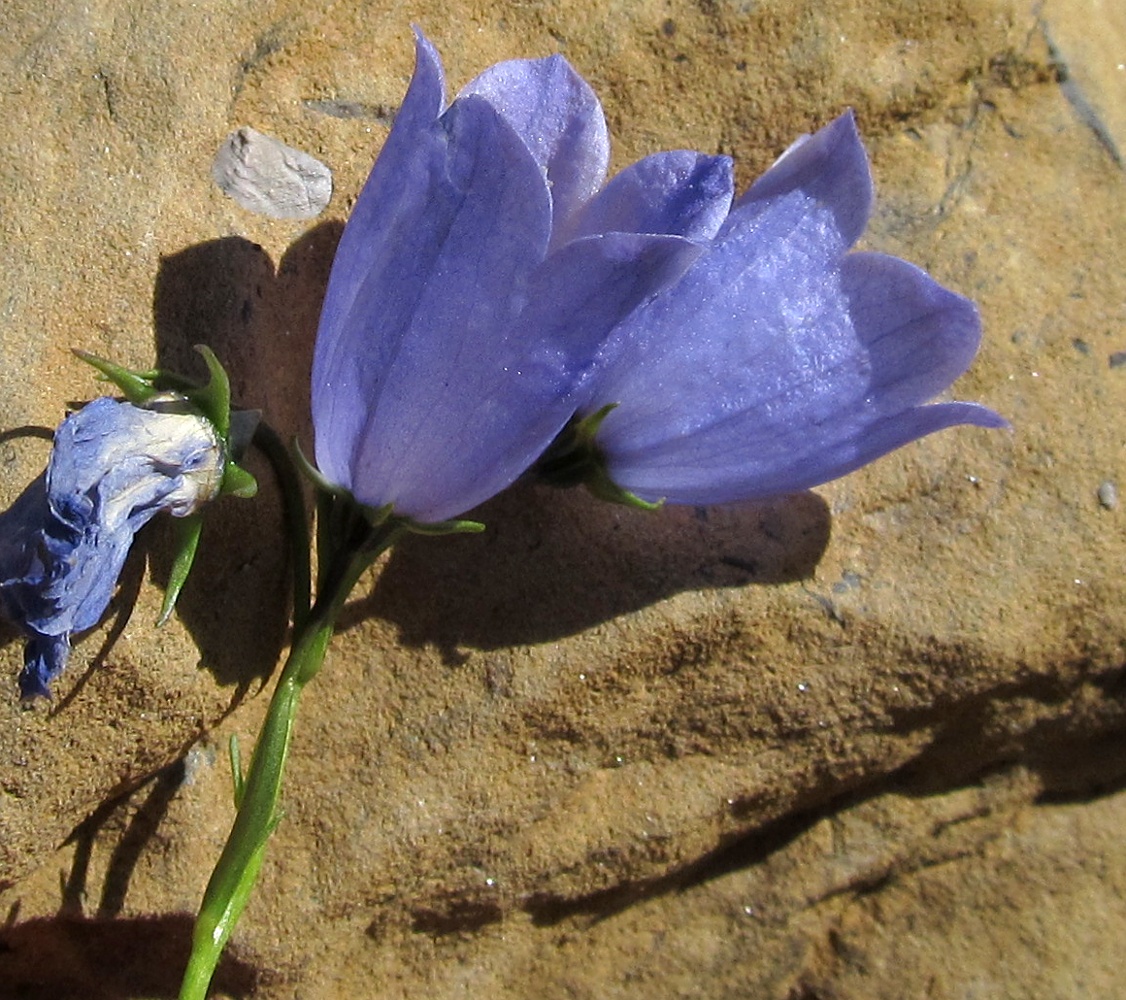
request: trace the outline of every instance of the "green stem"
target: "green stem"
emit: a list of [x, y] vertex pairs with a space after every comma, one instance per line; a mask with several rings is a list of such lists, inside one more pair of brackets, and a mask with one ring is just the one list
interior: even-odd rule
[[365, 537], [340, 550], [330, 561], [318, 599], [295, 640], [272, 697], [246, 776], [233, 827], [206, 889], [193, 932], [192, 950], [181, 988], [180, 1000], [204, 1000], [223, 949], [248, 901], [264, 858], [267, 841], [281, 818], [277, 807], [301, 691], [321, 668], [338, 615], [360, 575], [380, 553], [389, 547], [403, 529], [398, 523], [369, 527]]
[[272, 467], [280, 488], [286, 525], [286, 536], [290, 544], [294, 630], [299, 633], [303, 628], [310, 611], [311, 578], [309, 544], [309, 529], [302, 486], [290, 454], [274, 430], [261, 421], [255, 429], [253, 442], [266, 456]]

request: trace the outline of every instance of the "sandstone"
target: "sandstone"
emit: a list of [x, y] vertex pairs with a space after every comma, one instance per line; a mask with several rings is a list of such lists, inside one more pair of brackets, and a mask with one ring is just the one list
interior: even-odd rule
[[[754, 507], [641, 514], [523, 485], [484, 507], [485, 535], [405, 542], [363, 579], [299, 718], [280, 829], [217, 983], [226, 997], [739, 997], [1114, 996], [1123, 977], [1124, 642], [1124, 507], [1099, 502], [1102, 483], [1124, 481], [1126, 274], [1118, 264], [1126, 205], [1119, 122], [1126, 74], [1107, 71], [1103, 51], [1126, 46], [1120, 17], [1067, 3], [709, 2], [486, 4], [460, 0], [411, 8], [444, 55], [452, 89], [495, 60], [563, 51], [607, 105], [617, 168], [648, 152], [684, 146], [733, 154], [744, 186], [792, 140], [853, 105], [870, 149], [879, 202], [865, 246], [905, 256], [980, 303], [986, 334], [978, 360], [954, 391], [1003, 412], [1014, 431], [953, 430], [922, 441], [817, 492]], [[48, 2], [0, 12], [0, 237], [4, 266], [0, 500], [8, 504], [38, 472], [64, 404], [99, 392], [72, 345], [139, 367], [194, 369], [193, 343], [208, 342], [232, 370], [237, 401], [309, 444], [307, 374], [318, 309], [339, 228], [386, 132], [411, 70], [407, 15], [348, 0], [315, 8], [290, 0], [211, 7]], [[200, 564], [168, 626], [154, 628], [174, 544], [168, 523], [153, 523], [129, 564], [110, 618], [81, 642], [49, 708], [21, 709], [15, 685], [21, 642], [4, 631], [0, 740], [0, 898], [10, 919], [0, 935], [0, 995], [119, 998], [175, 995], [195, 909], [232, 817], [226, 740], [252, 745], [286, 634], [280, 516], [267, 465], [258, 500], [222, 502], [207, 523]], [[210, 162], [222, 138], [245, 123], [315, 157], [333, 170], [334, 194], [321, 223], [269, 219], [243, 211], [210, 181]]]

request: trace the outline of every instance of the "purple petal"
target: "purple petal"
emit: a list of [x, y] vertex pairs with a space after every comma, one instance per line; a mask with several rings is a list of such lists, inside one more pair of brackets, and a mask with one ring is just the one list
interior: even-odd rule
[[182, 517], [216, 494], [222, 461], [221, 447], [209, 423], [193, 414], [142, 408], [104, 397], [91, 402], [63, 422], [57, 429], [47, 475], [48, 498], [54, 515], [77, 530], [94, 521], [112, 532], [124, 526], [134, 533], [158, 511], [166, 509]]
[[1006, 421], [990, 409], [976, 404], [957, 402], [923, 406], [868, 422], [846, 412], [837, 426], [803, 424], [801, 413], [794, 413], [794, 426], [789, 433], [757, 434], [751, 413], [732, 425], [728, 434], [698, 437], [693, 441], [669, 442], [667, 448], [650, 450], [640, 462], [636, 456], [611, 455], [608, 466], [613, 482], [646, 500], [695, 505], [707, 505], [768, 498], [807, 489], [836, 479], [918, 438], [949, 427], [966, 424], [995, 429], [1009, 427]]
[[941, 286], [922, 270], [898, 258], [876, 253], [851, 253], [841, 261], [841, 289], [848, 302], [848, 312], [871, 364], [870, 391], [885, 413], [893, 413], [924, 402], [941, 393], [969, 368], [980, 344], [981, 330], [977, 309], [971, 301]]
[[[551, 256], [538, 271], [529, 290], [529, 304], [518, 322], [527, 332], [529, 349], [559, 358], [556, 368], [566, 373], [567, 381], [558, 383], [560, 392], [567, 393], [575, 374], [586, 367], [609, 333], [637, 307], [682, 275], [700, 255], [702, 247], [678, 236], [614, 232], [575, 240]], [[573, 402], [560, 405], [573, 411]]]
[[[820, 249], [788, 246], [782, 238], [760, 247], [757, 227], [731, 230], [674, 286], [630, 316], [603, 351], [585, 393], [583, 413], [612, 402], [621, 404], [607, 416], [597, 437], [615, 483], [645, 499], [704, 504], [765, 497], [807, 488], [841, 475], [921, 435], [957, 423], [1005, 426], [993, 412], [964, 403], [913, 408], [949, 385], [966, 367], [980, 336], [974, 307], [908, 264], [879, 255], [861, 254], [824, 266]], [[769, 224], [770, 208], [759, 219]]]
[[[680, 274], [700, 251], [696, 245], [675, 237], [613, 234], [575, 242], [549, 258], [531, 279], [527, 292], [528, 304], [487, 356], [473, 358], [479, 382], [436, 394], [434, 385], [419, 390], [430, 407], [429, 416], [419, 413], [415, 420], [430, 427], [415, 434], [416, 448], [399, 454], [397, 470], [404, 487], [395, 503], [396, 511], [424, 522], [440, 521], [465, 512], [511, 484], [541, 453], [574, 411], [569, 396], [576, 372], [584, 366], [605, 334], [667, 278]], [[386, 441], [372, 436], [371, 453], [382, 458], [389, 449]], [[445, 423], [436, 423], [439, 409]]]
[[609, 138], [601, 106], [594, 92], [561, 55], [555, 55], [544, 59], [507, 61], [492, 66], [469, 83], [458, 96], [477, 95], [489, 102], [520, 136], [546, 176], [552, 196], [556, 245], [563, 239], [568, 220], [602, 185], [609, 162]]
[[19, 676], [20, 698], [27, 699], [38, 697], [50, 698], [49, 682], [65, 668], [70, 652], [69, 632], [58, 636], [35, 636], [28, 639], [24, 651], [24, 664]]
[[680, 281], [634, 313], [617, 329], [601, 351], [596, 372], [585, 388], [593, 409], [610, 402], [630, 402], [605, 421], [605, 432], [629, 437], [631, 448], [645, 448], [647, 440], [688, 433], [767, 395], [783, 401], [792, 392], [809, 400], [811, 375], [856, 363], [855, 382], [862, 387], [864, 375], [834, 268], [835, 254], [815, 239], [811, 243], [799, 229], [796, 236], [789, 206], [780, 204], [761, 211], [755, 224], [726, 230]]
[[574, 222], [572, 238], [610, 232], [669, 234], [696, 240], [706, 240], [714, 237], [727, 217], [733, 195], [733, 167], [730, 158], [687, 151], [670, 151], [649, 156], [631, 165], [615, 176], [581, 211]]
[[394, 503], [399, 513], [422, 520], [441, 520], [465, 510], [455, 492], [458, 473], [472, 457], [460, 450], [470, 404], [482, 399], [513, 418], [503, 403], [508, 392], [521, 392], [513, 383], [525, 345], [508, 341], [506, 332], [526, 301], [528, 279], [545, 256], [550, 224], [550, 202], [543, 177], [521, 140], [485, 101], [471, 96], [457, 100], [435, 126], [417, 137], [419, 152], [411, 174], [389, 179], [378, 193], [390, 204], [384, 229], [373, 232], [352, 252], [362, 254], [367, 273], [346, 311], [335, 300], [336, 287], [331, 280], [313, 361], [313, 407], [319, 467], [328, 477], [352, 490], [361, 502], [376, 505]]
[[[612, 362], [612, 373], [583, 406], [586, 413], [613, 401], [622, 404], [606, 417], [598, 436], [615, 483], [647, 499], [711, 503], [775, 492], [768, 482], [779, 463], [787, 464], [795, 448], [803, 448], [818, 425], [837, 426], [842, 399], [864, 398], [867, 364], [852, 332], [843, 300], [829, 275], [789, 274], [789, 288], [771, 279], [738, 273], [730, 241], [699, 262], [680, 284], [637, 312], [625, 325], [630, 342]], [[768, 493], [758, 493], [758, 482], [766, 479]]]
[[366, 274], [362, 249], [369, 242], [370, 234], [395, 223], [395, 215], [403, 209], [400, 203], [388, 201], [383, 192], [389, 185], [394, 186], [425, 162], [426, 150], [419, 147], [421, 136], [430, 130], [442, 112], [444, 104], [444, 75], [439, 55], [431, 43], [420, 33], [416, 31], [416, 67], [406, 94], [374, 167], [357, 200], [350, 217], [352, 224], [346, 228], [338, 246], [329, 286], [335, 307], [345, 309]]
[[329, 479], [347, 485], [353, 448], [365, 419], [371, 374], [351, 371], [353, 359], [366, 352], [367, 327], [348, 321], [349, 315], [366, 305], [356, 301], [362, 294], [373, 295], [373, 280], [389, 266], [387, 258], [400, 240], [408, 250], [415, 220], [423, 211], [435, 180], [430, 174], [440, 168], [442, 133], [434, 130], [444, 102], [443, 70], [437, 51], [421, 33], [416, 33], [416, 65], [406, 96], [371, 173], [360, 194], [337, 247], [324, 302], [315, 350], [312, 404], [318, 466]]
[[24, 490], [11, 508], [0, 514], [0, 609], [6, 618], [21, 625], [49, 614], [50, 605], [44, 601], [39, 583], [43, 576], [43, 562], [39, 550], [44, 547], [44, 527], [55, 522], [47, 496], [45, 471]]
[[867, 156], [857, 131], [853, 113], [848, 111], [814, 134], [793, 144], [751, 187], [737, 202], [728, 223], [729, 230], [757, 224], [760, 213], [769, 211], [774, 217], [774, 229], [782, 218], [787, 220], [804, 239], [816, 242], [822, 250], [840, 253], [853, 245], [865, 229], [871, 210], [874, 193]]

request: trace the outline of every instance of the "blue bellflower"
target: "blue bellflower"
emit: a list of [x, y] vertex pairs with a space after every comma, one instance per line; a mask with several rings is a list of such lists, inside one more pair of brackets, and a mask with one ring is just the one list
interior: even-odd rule
[[593, 92], [561, 56], [498, 63], [475, 79], [446, 108], [441, 62], [431, 43], [417, 35], [415, 73], [394, 124], [344, 230], [330, 276], [316, 343], [312, 374], [312, 407], [317, 468], [328, 481], [351, 492], [359, 502], [423, 523], [441, 523], [477, 505], [510, 484], [539, 456], [575, 411], [571, 394], [607, 335], [637, 306], [684, 272], [723, 223], [733, 194], [730, 161], [681, 151], [643, 160], [602, 189], [608, 161], [608, 138], [602, 110]]
[[49, 696], [48, 682], [65, 667], [72, 635], [95, 626], [107, 608], [135, 533], [159, 511], [187, 517], [219, 491], [224, 472], [223, 449], [211, 422], [190, 412], [179, 412], [183, 399], [170, 400], [166, 412], [158, 398], [146, 409], [103, 396], [66, 418], [56, 431], [48, 468], [0, 518], [0, 610], [28, 635], [20, 684], [22, 696]]
[[801, 138], [739, 199], [708, 246], [683, 277], [631, 313], [608, 337], [578, 394], [578, 420], [597, 463], [591, 482], [646, 501], [704, 505], [769, 497], [801, 490], [835, 479], [919, 437], [961, 423], [993, 428], [1008, 426], [1000, 416], [981, 406], [957, 401], [924, 406], [967, 369], [980, 343], [980, 324], [975, 306], [903, 260], [876, 253], [849, 252], [867, 224], [874, 193], [867, 159], [850, 111], [812, 136]]

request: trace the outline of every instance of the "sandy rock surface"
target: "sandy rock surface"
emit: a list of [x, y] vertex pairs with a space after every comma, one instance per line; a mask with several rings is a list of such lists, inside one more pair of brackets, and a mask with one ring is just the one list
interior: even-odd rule
[[[452, 89], [500, 58], [564, 52], [604, 100], [618, 167], [657, 149], [688, 147], [734, 155], [743, 187], [796, 137], [854, 106], [872, 158], [879, 203], [864, 245], [910, 258], [980, 304], [986, 333], [979, 359], [954, 391], [1007, 415], [1015, 431], [948, 430], [813, 493], [754, 508], [636, 512], [606, 508], [587, 496], [520, 487], [484, 507], [485, 535], [406, 542], [365, 577], [301, 713], [280, 826], [258, 888], [216, 982], [223, 997], [863, 998], [1117, 996], [1126, 973], [1124, 542], [1126, 471], [1126, 272], [1123, 268], [1126, 26], [1112, 3], [826, 1], [438, 4], [16, 2], [0, 8], [1, 500], [9, 504], [40, 470], [65, 403], [98, 393], [72, 345], [134, 365], [200, 370], [191, 345], [208, 342], [232, 369], [237, 400], [308, 443], [308, 371], [319, 303], [341, 224], [386, 133], [411, 72], [413, 20], [439, 45]], [[225, 500], [211, 513], [200, 564], [170, 625], [153, 628], [175, 543], [167, 522], [146, 529], [105, 624], [80, 641], [51, 707], [18, 705], [19, 637], [3, 630], [0, 739], [0, 997], [125, 999], [175, 996], [195, 909], [231, 819], [227, 738], [252, 745], [286, 633], [278, 503], [263, 462], [256, 501]], [[246, 124], [310, 154], [333, 169], [334, 198], [319, 221], [275, 221], [243, 211], [211, 182], [210, 163], [226, 135]]]

